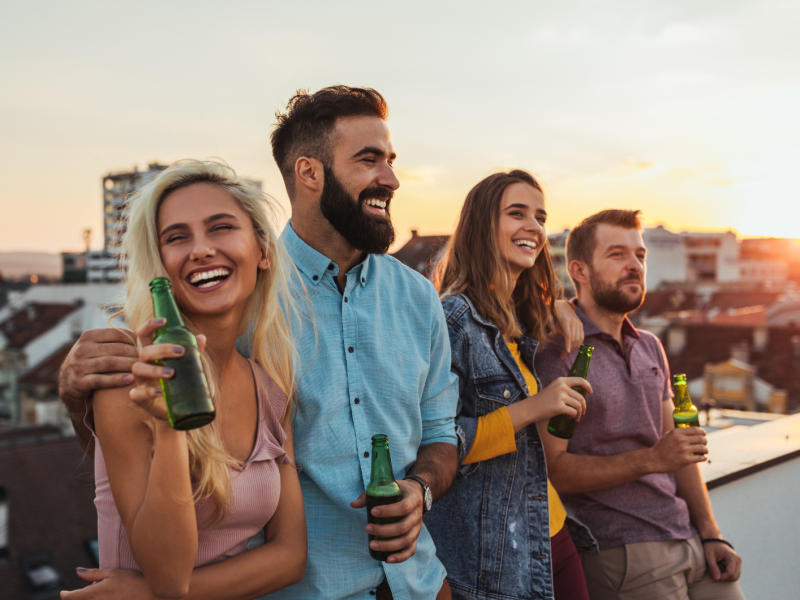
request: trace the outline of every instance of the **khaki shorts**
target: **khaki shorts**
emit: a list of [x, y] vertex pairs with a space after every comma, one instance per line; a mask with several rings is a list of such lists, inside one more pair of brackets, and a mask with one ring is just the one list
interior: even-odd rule
[[699, 535], [689, 540], [633, 543], [596, 553], [587, 553], [580, 555], [591, 600], [746, 600], [737, 582], [715, 582], [707, 571], [705, 557]]

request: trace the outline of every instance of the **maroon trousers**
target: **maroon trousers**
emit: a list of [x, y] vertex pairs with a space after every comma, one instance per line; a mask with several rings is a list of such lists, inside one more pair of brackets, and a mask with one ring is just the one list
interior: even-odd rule
[[579, 555], [565, 525], [556, 535], [551, 538], [551, 550], [554, 592], [555, 600], [589, 600], [588, 591]]

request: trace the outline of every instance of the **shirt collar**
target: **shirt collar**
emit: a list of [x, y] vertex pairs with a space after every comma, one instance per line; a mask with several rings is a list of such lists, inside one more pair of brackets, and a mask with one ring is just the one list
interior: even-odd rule
[[[297, 235], [289, 220], [286, 225], [281, 235], [281, 240], [297, 268], [310, 280], [313, 285], [317, 285], [322, 280], [325, 273], [331, 271], [334, 275], [338, 273], [338, 266], [333, 261], [310, 246]], [[371, 264], [376, 258], [370, 254], [362, 262], [354, 266], [348, 273], [358, 277], [362, 287], [366, 285]]]
[[[576, 314], [581, 321], [584, 327], [584, 333], [585, 337], [592, 335], [598, 335], [603, 334], [608, 335], [602, 330], [583, 312], [578, 303], [578, 298], [573, 298], [571, 302], [576, 312]], [[638, 339], [640, 338], [640, 335], [627, 316], [623, 319], [622, 330], [622, 334]]]

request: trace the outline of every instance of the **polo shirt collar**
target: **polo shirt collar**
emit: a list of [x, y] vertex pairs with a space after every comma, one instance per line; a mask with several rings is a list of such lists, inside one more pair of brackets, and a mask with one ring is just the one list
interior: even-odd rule
[[[583, 324], [585, 337], [592, 335], [607, 335], [583, 312], [578, 303], [578, 298], [573, 298], [571, 302], [576, 312], [576, 314]], [[627, 316], [623, 319], [622, 330], [622, 334], [638, 339], [640, 338], [640, 334], [632, 324]]]
[[[338, 273], [338, 266], [333, 261], [310, 246], [299, 237], [294, 230], [289, 219], [280, 237], [285, 247], [296, 266], [308, 279], [314, 285], [319, 284], [327, 270], [332, 270], [334, 274]], [[364, 261], [353, 267], [349, 273], [353, 273], [357, 276], [362, 287], [366, 285], [368, 278], [371, 264], [375, 259], [374, 255], [368, 254]]]

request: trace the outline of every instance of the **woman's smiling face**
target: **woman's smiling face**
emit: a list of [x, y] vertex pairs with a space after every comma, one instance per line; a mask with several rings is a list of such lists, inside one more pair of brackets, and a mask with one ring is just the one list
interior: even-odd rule
[[255, 287], [258, 270], [268, 269], [269, 261], [256, 236], [251, 220], [233, 197], [221, 187], [208, 183], [196, 183], [172, 192], [162, 201], [158, 211], [157, 222], [161, 258], [169, 277], [178, 303], [186, 316], [197, 315], [211, 316], [224, 314], [237, 308], [243, 310]]
[[534, 266], [535, 262], [546, 242], [546, 232], [545, 225], [547, 214], [544, 208], [544, 198], [540, 191], [529, 184], [520, 182], [510, 185], [505, 189], [500, 204], [497, 235], [500, 252], [508, 264], [511, 276], [516, 280], [523, 271]]

